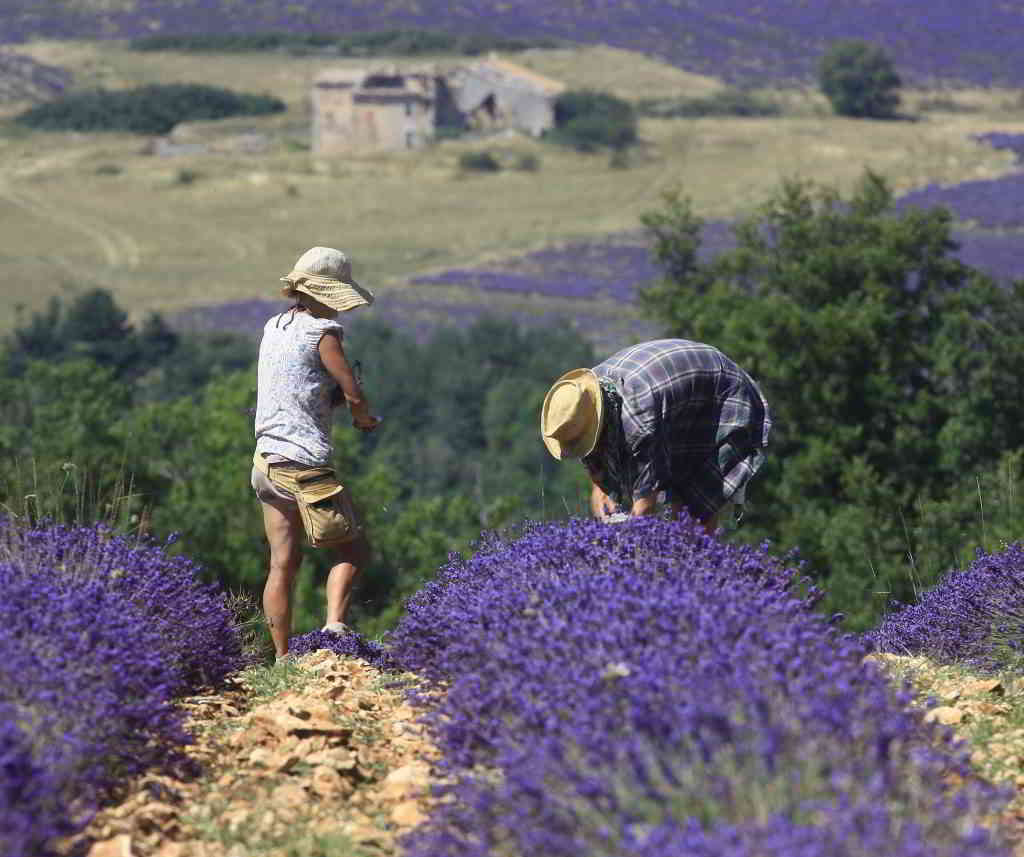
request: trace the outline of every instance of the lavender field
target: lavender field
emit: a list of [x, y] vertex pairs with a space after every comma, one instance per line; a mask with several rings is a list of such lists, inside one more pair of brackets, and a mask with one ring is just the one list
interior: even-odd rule
[[590, 0], [569, 4], [540, 3], [535, 0], [466, 0], [454, 4], [439, 0], [312, 0], [299, 4], [276, 0], [246, 2], [244, 17], [229, 0], [180, 0], [172, 5], [158, 0], [85, 0], [72, 4], [53, 4], [46, 0], [7, 0], [0, 12], [0, 31], [5, 42], [17, 42], [39, 35], [58, 38], [121, 37], [168, 33], [295, 31], [343, 32], [398, 27], [443, 29], [463, 33], [498, 33], [507, 36], [560, 38], [585, 43], [604, 43], [660, 57], [680, 67], [732, 81], [758, 84], [809, 79], [825, 46], [836, 39], [863, 38], [883, 45], [908, 80], [925, 81], [940, 79], [983, 85], [1024, 83], [1024, 57], [1018, 49], [1024, 11], [1019, 4], [982, 0], [966, 5], [956, 0], [841, 0], [827, 3], [775, 0], [753, 5], [741, 0], [648, 0], [635, 4]]

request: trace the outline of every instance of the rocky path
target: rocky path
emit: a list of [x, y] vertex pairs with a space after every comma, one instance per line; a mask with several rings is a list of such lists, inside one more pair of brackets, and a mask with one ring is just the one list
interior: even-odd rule
[[286, 688], [276, 693], [238, 683], [215, 695], [196, 696], [184, 702], [196, 742], [188, 751], [205, 769], [201, 779], [189, 781], [149, 774], [134, 785], [120, 803], [101, 812], [86, 833], [96, 840], [88, 852], [89, 857], [322, 857], [333, 855], [371, 856], [399, 854], [397, 839], [425, 816], [432, 750], [404, 697], [401, 685], [365, 663], [321, 650], [299, 659]]

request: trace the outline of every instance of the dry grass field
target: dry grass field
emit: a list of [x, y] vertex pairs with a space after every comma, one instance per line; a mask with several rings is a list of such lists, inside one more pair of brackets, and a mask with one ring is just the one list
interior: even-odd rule
[[[281, 116], [198, 125], [181, 133], [225, 142], [224, 153], [169, 157], [148, 155], [146, 138], [106, 134], [28, 133], [0, 122], [0, 272], [4, 285], [0, 330], [11, 325], [15, 303], [36, 310], [51, 296], [95, 286], [108, 287], [133, 313], [276, 295], [277, 279], [307, 245], [339, 245], [354, 255], [356, 274], [384, 299], [434, 287], [406, 285], [410, 275], [490, 260], [574, 238], [637, 228], [639, 215], [657, 204], [661, 191], [678, 184], [707, 218], [735, 217], [761, 201], [783, 178], [801, 176], [847, 188], [867, 166], [886, 175], [898, 190], [1000, 175], [1010, 169], [1012, 157], [972, 141], [973, 134], [997, 130], [1024, 132], [1024, 115], [1013, 93], [970, 93], [973, 112], [928, 113], [919, 122], [870, 122], [830, 118], [813, 93], [783, 93], [786, 115], [771, 119], [643, 120], [642, 141], [625, 169], [610, 167], [607, 155], [585, 155], [517, 136], [443, 143], [426, 151], [316, 159], [309, 152], [308, 90], [313, 73], [338, 61], [275, 54], [203, 56], [131, 52], [118, 43], [38, 43], [23, 48], [37, 59], [73, 68], [80, 87], [188, 81], [280, 96], [290, 108]], [[591, 49], [529, 52], [512, 58], [573, 85], [607, 88], [628, 96], [707, 95], [719, 84], [623, 51]], [[467, 176], [457, 170], [460, 153], [486, 147], [512, 166], [523, 153], [539, 157], [540, 169]], [[231, 151], [231, 138], [245, 131], [264, 134], [269, 146], [259, 155]], [[529, 307], [522, 297], [497, 299]]]

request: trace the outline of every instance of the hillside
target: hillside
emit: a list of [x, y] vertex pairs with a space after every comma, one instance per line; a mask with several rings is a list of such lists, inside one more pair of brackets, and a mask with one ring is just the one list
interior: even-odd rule
[[[52, 297], [94, 286], [109, 288], [138, 319], [149, 310], [189, 313], [188, 324], [250, 329], [277, 294], [277, 279], [307, 245], [340, 243], [354, 258], [356, 274], [383, 298], [367, 317], [375, 316], [421, 332], [443, 322], [473, 318], [486, 311], [521, 321], [561, 319], [586, 331], [601, 349], [613, 349], [649, 332], [628, 297], [650, 274], [650, 265], [613, 264], [622, 281], [583, 295], [576, 280], [590, 275], [569, 265], [544, 275], [562, 290], [490, 290], [442, 276], [453, 270], [523, 268], [509, 261], [549, 248], [589, 241], [588, 263], [600, 258], [600, 241], [619, 244], [630, 234], [627, 262], [637, 259], [639, 216], [659, 204], [662, 191], [679, 184], [705, 218], [729, 221], [762, 202], [783, 178], [796, 175], [848, 188], [867, 166], [889, 177], [896, 191], [1001, 177], [1013, 169], [1013, 156], [976, 139], [987, 132], [1024, 132], [1024, 116], [1010, 91], [956, 92], [945, 101], [958, 109], [922, 111], [920, 122], [862, 122], [831, 117], [819, 95], [799, 89], [776, 94], [785, 111], [774, 118], [645, 119], [625, 169], [610, 167], [607, 154], [586, 154], [522, 137], [456, 140], [418, 151], [331, 158], [311, 157], [308, 94], [313, 75], [328, 65], [354, 66], [360, 61], [273, 53], [202, 55], [134, 52], [118, 42], [41, 42], [22, 45], [20, 54], [73, 72], [76, 88], [119, 88], [184, 81], [278, 96], [289, 108], [279, 116], [179, 125], [171, 139], [186, 145], [163, 157], [150, 138], [125, 134], [33, 133], [9, 123], [0, 125], [0, 227], [18, 252], [0, 256], [0, 269], [8, 282], [32, 282], [17, 298], [31, 312]], [[591, 81], [627, 96], [707, 95], [722, 84], [637, 54], [606, 48], [531, 50], [515, 60], [578, 87]], [[457, 167], [461, 154], [487, 149], [506, 167], [497, 174], [466, 174]], [[907, 92], [910, 109], [932, 96], [925, 92]], [[531, 157], [536, 169], [516, 168]]]
[[495, 32], [508, 36], [555, 37], [590, 44], [607, 44], [656, 56], [682, 68], [731, 80], [757, 83], [808, 79], [825, 45], [837, 39], [858, 37], [881, 43], [893, 54], [902, 72], [914, 80], [950, 79], [980, 84], [1024, 82], [1024, 59], [1017, 48], [1024, 12], [1019, 5], [983, 0], [966, 5], [954, 0], [836, 0], [827, 4], [810, 4], [796, 0], [772, 0], [754, 5], [738, 0], [647, 0], [637, 5], [595, 0], [556, 4], [525, 0], [469, 0], [455, 4], [442, 0], [310, 0], [300, 4], [277, 0], [249, 0], [243, 17], [231, 0], [181, 0], [173, 4], [151, 0], [8, 0], [0, 14], [0, 28], [4, 41], [15, 42], [37, 37], [74, 38], [128, 37], [158, 33], [257, 32], [274, 30], [344, 32], [406, 26], [470, 33]]

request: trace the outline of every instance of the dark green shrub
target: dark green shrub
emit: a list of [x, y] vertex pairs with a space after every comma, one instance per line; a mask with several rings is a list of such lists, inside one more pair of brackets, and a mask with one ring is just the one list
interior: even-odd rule
[[555, 130], [549, 135], [555, 140], [572, 146], [581, 151], [594, 151], [603, 147], [622, 149], [634, 143], [637, 138], [636, 114], [633, 107], [629, 102], [608, 93], [589, 90], [576, 90], [562, 93], [555, 102]]
[[637, 112], [642, 116], [657, 118], [697, 118], [723, 116], [756, 117], [776, 116], [781, 114], [782, 108], [777, 103], [758, 97], [747, 91], [734, 89], [725, 89], [714, 94], [703, 97], [692, 97], [644, 99], [637, 103]]
[[459, 168], [463, 171], [480, 172], [497, 172], [501, 170], [501, 164], [490, 151], [477, 151], [475, 152], [467, 152], [460, 155], [458, 161]]
[[848, 40], [835, 43], [822, 58], [819, 71], [820, 88], [838, 115], [865, 118], [893, 118], [900, 102], [899, 89], [901, 81], [890, 60], [881, 48], [861, 40]]
[[195, 84], [171, 84], [167, 85], [151, 85], [127, 91], [100, 90], [70, 95], [48, 103], [38, 105], [19, 115], [15, 120], [23, 125], [41, 130], [66, 131], [123, 131], [146, 134], [166, 134], [180, 121], [225, 118], [238, 115], [263, 115], [285, 111], [285, 103], [271, 96], [237, 93], [224, 89]]
[[560, 41], [552, 39], [521, 39], [485, 34], [457, 34], [439, 31], [415, 29], [386, 29], [342, 34], [269, 32], [250, 34], [215, 33], [183, 35], [159, 35], [140, 38], [131, 42], [132, 49], [139, 51], [172, 51], [202, 53], [230, 53], [272, 51], [286, 51], [293, 54], [314, 53], [329, 53], [341, 56], [411, 56], [435, 53], [478, 55], [493, 51], [513, 52], [536, 48], [559, 47]]

